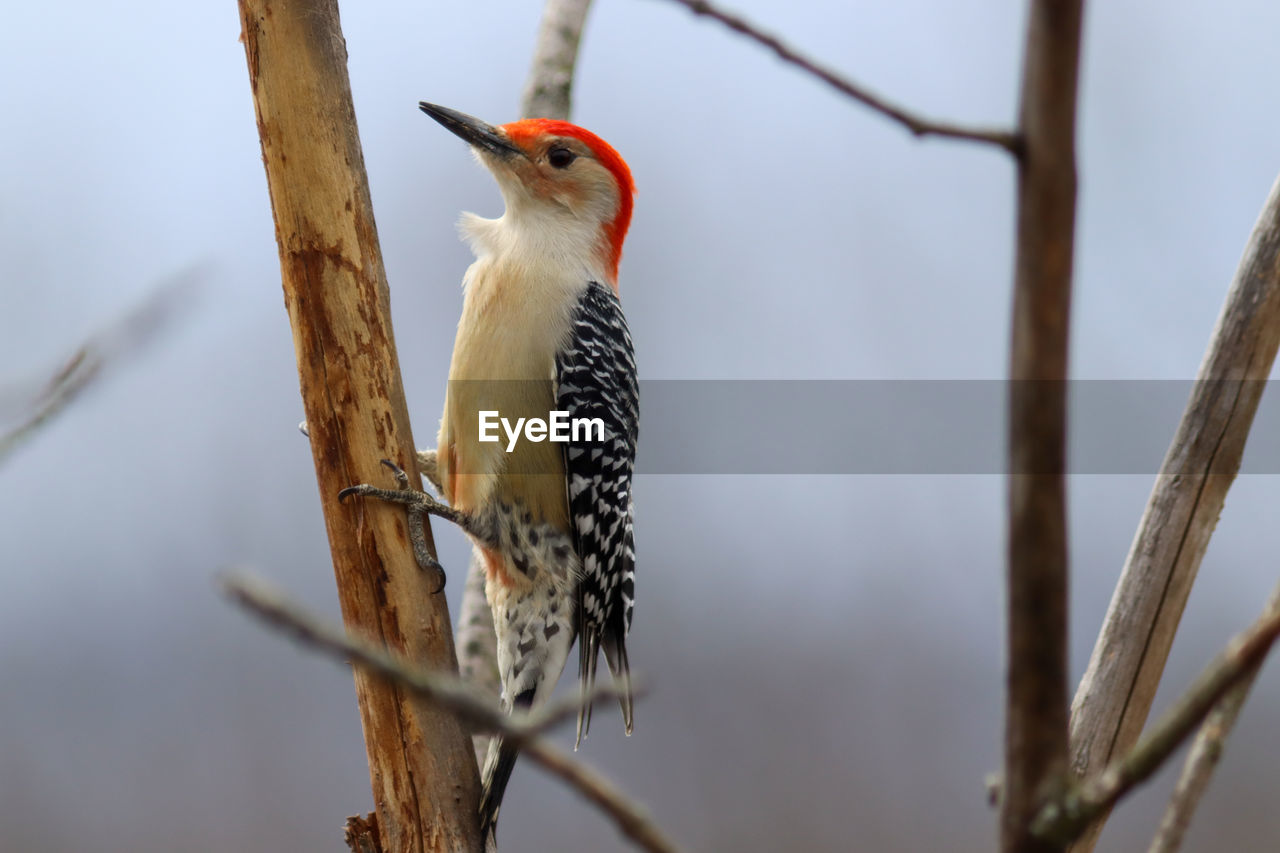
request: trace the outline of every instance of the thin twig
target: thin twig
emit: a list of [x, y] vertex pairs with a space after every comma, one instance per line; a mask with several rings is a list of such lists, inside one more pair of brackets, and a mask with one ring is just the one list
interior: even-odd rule
[[1259, 619], [1241, 634], [1237, 635], [1131, 751], [1099, 773], [1072, 787], [1061, 800], [1047, 804], [1037, 817], [1032, 830], [1039, 836], [1064, 845], [1086, 830], [1096, 817], [1109, 809], [1119, 799], [1148, 778], [1178, 749], [1224, 696], [1259, 666], [1280, 634], [1280, 608], [1269, 606]]
[[104, 363], [102, 355], [89, 342], [79, 348], [55, 373], [25, 418], [17, 425], [0, 436], [0, 464], [4, 461], [15, 449], [36, 433], [72, 403], [99, 375]]
[[567, 120], [571, 113], [571, 92], [581, 36], [592, 0], [548, 0], [544, 7], [531, 68], [522, 100], [521, 113], [522, 117], [537, 117]]
[[[1074, 697], [1071, 718], [1071, 771], [1079, 778], [1090, 776], [1132, 748], [1139, 738], [1153, 702], [1186, 601], [1240, 465], [1258, 407], [1280, 347], [1280, 177], [1272, 187], [1243, 252], [1206, 351], [1190, 397], [1155, 482], [1085, 672]], [[1101, 834], [1102, 818], [1072, 845], [1071, 853], [1089, 853]]]
[[[349, 658], [355, 663], [406, 687], [420, 697], [445, 706], [470, 726], [488, 732], [497, 732], [517, 742], [527, 740], [576, 717], [583, 700], [577, 695], [554, 701], [524, 714], [506, 715], [491, 698], [460, 677], [448, 671], [428, 671], [408, 663], [371, 643], [354, 638], [341, 629], [315, 618], [288, 600], [281, 591], [261, 579], [241, 574], [231, 574], [220, 579], [224, 591], [236, 601], [270, 624], [292, 635], [301, 643], [336, 656]], [[619, 698], [620, 690], [615, 686], [600, 684], [589, 695], [593, 701]]]
[[1256, 666], [1252, 672], [1230, 690], [1206, 717], [1190, 747], [1181, 773], [1155, 836], [1148, 853], [1175, 853], [1180, 849], [1191, 819], [1220, 759], [1228, 736], [1250, 691], [1258, 670]]
[[990, 128], [970, 127], [924, 118], [890, 102], [825, 66], [805, 57], [776, 37], [765, 32], [746, 19], [701, 0], [671, 0], [698, 15], [708, 17], [771, 50], [782, 60], [811, 74], [838, 91], [903, 126], [917, 137], [934, 136], [996, 145], [1017, 156], [1021, 150], [1021, 140], [1015, 132]]
[[1064, 783], [1067, 760], [1067, 611], [1068, 589], [1066, 466], [1068, 352], [1076, 198], [1075, 127], [1082, 10], [1082, 0], [1036, 0], [1031, 6], [1027, 30], [1020, 109], [1020, 130], [1025, 149], [1018, 163], [1018, 208], [1010, 374], [1007, 566], [1008, 659], [1003, 800], [1001, 804], [1001, 848], [1004, 853], [1036, 853], [1055, 849], [1032, 834], [1031, 824], [1042, 803]]
[[197, 288], [208, 272], [197, 267], [178, 274], [161, 284], [139, 304], [116, 322], [96, 333], [82, 344], [49, 378], [16, 425], [0, 434], [0, 465], [16, 449], [59, 415], [102, 375], [104, 368], [112, 367], [140, 351], [168, 326], [181, 308], [190, 304]]
[[[340, 629], [320, 621], [286, 599], [278, 590], [261, 580], [241, 575], [228, 575], [220, 580], [225, 591], [237, 602], [271, 626], [289, 634], [305, 646], [339, 659], [347, 659], [402, 687], [417, 696], [442, 706], [469, 726], [503, 736], [520, 745], [525, 755], [554, 775], [558, 776], [612, 818], [622, 833], [652, 853], [676, 853], [677, 849], [644, 812], [607, 780], [541, 739], [544, 731], [575, 716], [582, 698], [550, 704], [525, 715], [507, 715], [481, 692], [449, 673], [423, 671], [370, 643], [355, 638]], [[588, 698], [617, 694], [603, 685]]]
[[607, 779], [585, 764], [572, 758], [564, 751], [552, 746], [541, 738], [528, 740], [523, 747], [523, 754], [552, 774], [558, 777], [611, 817], [624, 835], [634, 841], [640, 848], [657, 853], [675, 853], [678, 849], [658, 828], [655, 822], [642, 809], [632, 802]]
[[[1260, 660], [1249, 668], [1236, 684], [1225, 694], [1204, 720], [1191, 745], [1181, 773], [1148, 853], [1176, 853], [1180, 848], [1187, 828], [1225, 748], [1225, 743], [1230, 734], [1261, 667]], [[1280, 585], [1268, 601], [1267, 613], [1273, 617], [1280, 616]]]

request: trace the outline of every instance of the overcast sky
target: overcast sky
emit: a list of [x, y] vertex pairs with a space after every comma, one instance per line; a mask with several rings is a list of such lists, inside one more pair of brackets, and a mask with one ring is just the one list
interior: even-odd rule
[[[338, 851], [343, 817], [372, 807], [349, 674], [260, 629], [217, 597], [211, 578], [226, 565], [251, 565], [329, 616], [338, 610], [308, 447], [294, 428], [302, 413], [235, 3], [50, 2], [7, 8], [0, 62], [0, 255], [4, 260], [0, 369], [0, 420], [86, 338], [130, 311], [164, 280], [192, 269], [200, 283], [159, 336], [0, 468], [0, 825], [8, 842], [32, 851]], [[625, 741], [615, 713], [598, 718], [582, 757], [606, 769], [692, 850], [860, 849], [869, 851], [990, 850], [995, 834], [981, 779], [1001, 763], [1003, 481], [987, 476], [652, 476], [637, 482], [638, 597], [631, 660], [654, 689], [636, 710], [636, 735]], [[661, 0], [598, 0], [583, 43], [574, 115], [628, 158], [639, 190], [620, 283], [644, 379], [1000, 379], [1005, 375], [1012, 244], [1012, 165], [995, 149], [940, 141], [920, 141], [732, 35]], [[1072, 349], [1074, 375], [1097, 379], [1192, 379], [1249, 231], [1280, 166], [1274, 2], [1111, 2], [1087, 8], [1080, 129], [1081, 177]], [[469, 252], [455, 234], [460, 210], [498, 215], [499, 193], [459, 142], [416, 110], [422, 98], [501, 123], [515, 118], [541, 4], [362, 2], [343, 6], [350, 70], [416, 438], [425, 445], [435, 433]], [[1007, 0], [738, 2], [734, 6], [811, 54], [924, 114], [989, 125], [1012, 121], [1025, 5]], [[1234, 486], [1188, 607], [1158, 709], [1259, 609], [1276, 577], [1278, 480], [1246, 475]], [[1280, 713], [1275, 667], [1265, 671], [1192, 834], [1190, 849], [1265, 849], [1280, 832], [1272, 741]], [[1073, 677], [1081, 672], [1151, 484], [1150, 475], [1072, 478]], [[521, 765], [503, 812], [502, 838], [510, 851], [625, 850], [613, 830], [553, 782]], [[1151, 836], [1170, 783], [1168, 774], [1120, 811], [1100, 850], [1134, 850]], [[455, 605], [468, 547], [458, 532], [435, 526]], [[806, 439], [802, 421], [777, 446]]]

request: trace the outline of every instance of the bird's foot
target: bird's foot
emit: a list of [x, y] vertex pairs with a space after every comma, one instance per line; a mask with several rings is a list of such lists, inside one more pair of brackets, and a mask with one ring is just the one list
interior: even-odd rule
[[341, 490], [338, 495], [340, 502], [352, 496], [373, 498], [403, 505], [406, 510], [410, 541], [417, 563], [424, 571], [429, 570], [438, 573], [439, 581], [435, 593], [444, 589], [446, 578], [445, 570], [431, 552], [426, 543], [424, 518], [428, 515], [435, 515], [450, 521], [469, 532], [473, 522], [470, 516], [453, 509], [424, 492], [414, 490], [410, 487], [409, 478], [405, 471], [389, 460], [383, 459], [382, 464], [391, 470], [397, 482], [397, 489], [387, 489], [365, 484], [354, 485]]

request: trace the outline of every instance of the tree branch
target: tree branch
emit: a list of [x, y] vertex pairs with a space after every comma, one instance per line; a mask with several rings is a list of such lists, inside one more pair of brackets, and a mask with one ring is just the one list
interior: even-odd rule
[[1065, 474], [1067, 353], [1074, 239], [1076, 180], [1074, 139], [1082, 5], [1080, 0], [1036, 0], [1031, 5], [1026, 44], [1020, 114], [1024, 152], [1019, 161], [1017, 235], [1012, 330], [1009, 425], [1008, 656], [1004, 786], [1001, 819], [1001, 843], [1004, 853], [1055, 850], [1031, 833], [1031, 823], [1044, 800], [1053, 796], [1065, 775], [1067, 747], [1067, 597], [1068, 573]]
[[[1225, 744], [1264, 661], [1260, 658], [1257, 662], [1247, 667], [1239, 679], [1222, 697], [1205, 718], [1191, 745], [1181, 773], [1156, 835], [1148, 853], [1176, 853], [1180, 849], [1185, 832], [1225, 748]], [[1263, 619], [1280, 619], [1280, 585], [1271, 594]]]
[[644, 810], [628, 800], [611, 782], [588, 766], [571, 758], [567, 753], [552, 746], [542, 739], [533, 739], [525, 743], [522, 754], [569, 785], [608, 815], [618, 827], [622, 834], [650, 853], [677, 853], [678, 849], [660, 830]]
[[[676, 853], [677, 848], [666, 838], [647, 815], [603, 777], [540, 739], [543, 732], [576, 716], [582, 698], [553, 703], [525, 714], [506, 715], [491, 699], [449, 672], [433, 672], [418, 668], [399, 657], [326, 624], [287, 601], [282, 594], [264, 582], [240, 575], [222, 578], [222, 587], [233, 599], [273, 627], [285, 631], [305, 646], [340, 660], [349, 659], [357, 666], [400, 686], [413, 695], [436, 704], [476, 729], [499, 734], [520, 746], [525, 756], [570, 785], [610, 817], [623, 834], [651, 853]], [[588, 697], [593, 701], [603, 696], [618, 696], [614, 688], [602, 686]]]
[[1004, 149], [1016, 156], [1022, 150], [1019, 135], [1009, 131], [987, 128], [970, 127], [924, 118], [890, 102], [827, 67], [805, 57], [776, 37], [764, 32], [746, 19], [717, 7], [704, 0], [670, 0], [688, 9], [696, 15], [708, 17], [771, 50], [782, 60], [807, 72], [843, 94], [903, 126], [917, 137], [934, 136], [990, 144]]
[[102, 376], [104, 370], [115, 366], [150, 343], [192, 299], [195, 290], [205, 276], [203, 269], [193, 268], [176, 275], [161, 284], [139, 304], [114, 323], [92, 335], [46, 380], [38, 394], [22, 407], [23, 411], [17, 424], [0, 433], [0, 465], [16, 449], [51, 422]]
[[[1254, 416], [1280, 346], [1280, 178], [1272, 188], [1248, 242], [1220, 314], [1190, 398], [1156, 480], [1085, 673], [1076, 692], [1071, 715], [1071, 761], [1074, 774], [1083, 777], [1110, 763], [1135, 745], [1150, 710], [1191, 587], [1241, 461]], [[1098, 822], [1073, 845], [1071, 853], [1089, 853], [1101, 834], [1103, 814]]]
[[537, 117], [567, 120], [571, 114], [571, 92], [581, 36], [592, 0], [548, 0], [544, 7], [531, 68], [522, 99], [521, 112], [522, 117]]
[[1225, 695], [1204, 720], [1190, 748], [1181, 773], [1148, 853], [1176, 853], [1181, 847], [1187, 828], [1225, 748], [1225, 741], [1234, 725], [1260, 668], [1256, 667]]
[[[576, 717], [583, 700], [578, 696], [557, 700], [523, 714], [507, 715], [488, 695], [451, 671], [429, 671], [418, 668], [371, 644], [354, 638], [343, 631], [320, 621], [286, 599], [282, 592], [262, 580], [241, 574], [231, 574], [220, 579], [223, 590], [235, 601], [272, 626], [293, 636], [299, 643], [338, 658], [347, 658], [382, 677], [404, 686], [415, 695], [444, 706], [469, 726], [488, 732], [498, 732], [516, 743], [526, 741]], [[616, 686], [600, 684], [593, 689], [589, 697], [592, 701], [619, 698], [620, 692]]]
[[1099, 773], [1074, 786], [1061, 801], [1048, 804], [1037, 817], [1034, 829], [1037, 834], [1064, 844], [1083, 832], [1093, 820], [1136, 786], [1150, 777], [1189, 736], [1223, 697], [1258, 668], [1280, 634], [1280, 608], [1271, 605], [1255, 623], [1234, 638], [1223, 651], [1129, 753]]
[[[386, 477], [378, 460], [388, 458], [413, 472], [416, 461], [390, 319], [388, 286], [379, 247], [345, 63], [346, 53], [335, 0], [239, 0], [243, 38], [281, 260], [285, 301], [293, 333], [303, 403], [344, 622], [353, 631], [431, 668], [453, 670], [456, 664], [445, 596], [433, 594], [433, 579], [419, 569], [408, 546], [407, 521], [401, 509], [372, 502], [338, 503], [337, 494], [344, 486]], [[478, 822], [479, 779], [467, 733], [456, 718], [438, 706], [418, 702], [396, 685], [359, 670], [355, 678], [382, 850], [408, 853], [481, 849]]]

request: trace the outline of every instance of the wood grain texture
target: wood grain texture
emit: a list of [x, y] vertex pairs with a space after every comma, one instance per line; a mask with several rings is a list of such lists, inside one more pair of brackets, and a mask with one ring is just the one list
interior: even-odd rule
[[1000, 834], [1003, 853], [1028, 853], [1061, 849], [1032, 833], [1032, 823], [1043, 802], [1057, 793], [1065, 777], [1067, 746], [1067, 622], [1068, 576], [1065, 469], [1068, 350], [1076, 196], [1075, 128], [1082, 7], [1080, 0], [1036, 0], [1031, 5], [1026, 41], [1020, 113], [1021, 150], [1018, 165], [1017, 243], [1013, 305], [1009, 408], [1008, 655], [1004, 779]]
[[[1191, 396], [1153, 488], [1088, 665], [1073, 701], [1071, 721], [1071, 770], [1080, 777], [1098, 770], [1134, 746], [1147, 719], [1186, 601], [1240, 463], [1256, 411], [1280, 343], [1280, 179], [1274, 184], [1245, 250], [1214, 331]], [[1073, 853], [1092, 851], [1106, 815], [1072, 846]]]
[[[445, 596], [432, 594], [433, 579], [417, 567], [409, 547], [404, 509], [375, 502], [338, 503], [337, 492], [348, 484], [391, 482], [378, 460], [387, 458], [414, 473], [416, 462], [390, 320], [388, 287], [380, 253], [345, 65], [346, 53], [335, 0], [240, 0], [243, 34], [282, 267], [285, 301], [293, 332], [303, 400], [344, 622], [349, 631], [369, 638], [429, 668], [457, 670]], [[383, 853], [478, 850], [478, 775], [467, 732], [451, 714], [410, 699], [402, 689], [359, 671], [355, 677], [381, 845]]]
[[352, 853], [380, 853], [380, 843], [377, 829], [376, 814], [370, 813], [365, 816], [349, 816], [344, 826], [344, 840]]

